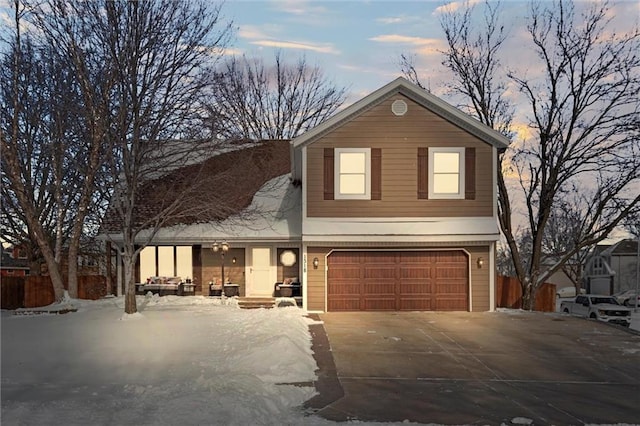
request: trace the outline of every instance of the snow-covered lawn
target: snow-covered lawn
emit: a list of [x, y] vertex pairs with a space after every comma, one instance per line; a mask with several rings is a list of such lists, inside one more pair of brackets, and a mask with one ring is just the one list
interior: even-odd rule
[[219, 300], [200, 297], [155, 297], [138, 298], [141, 315], [123, 315], [123, 298], [105, 299], [97, 302], [74, 300], [69, 302], [78, 312], [61, 315], [16, 315], [2, 310], [2, 424], [13, 425], [94, 425], [101, 424], [128, 425], [295, 424], [306, 420], [301, 405], [315, 394], [313, 386], [297, 386], [291, 383], [314, 381], [316, 366], [312, 353], [308, 325], [310, 321], [299, 308], [241, 310], [232, 305], [222, 305]]

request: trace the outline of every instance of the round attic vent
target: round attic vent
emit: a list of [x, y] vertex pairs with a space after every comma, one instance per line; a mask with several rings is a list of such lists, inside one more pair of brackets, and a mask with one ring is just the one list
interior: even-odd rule
[[402, 116], [407, 113], [408, 108], [407, 103], [403, 100], [397, 100], [392, 103], [391, 109], [393, 113], [397, 116]]

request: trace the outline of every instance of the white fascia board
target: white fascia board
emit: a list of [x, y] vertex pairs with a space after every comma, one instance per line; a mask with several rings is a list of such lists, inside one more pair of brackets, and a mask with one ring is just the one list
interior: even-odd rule
[[499, 228], [495, 217], [470, 217], [466, 218], [354, 218], [347, 219], [325, 218], [305, 218], [303, 225], [303, 231], [302, 240], [307, 241], [380, 241], [405, 242], [416, 241], [432, 242], [485, 241], [499, 241]]
[[360, 243], [401, 244], [416, 243], [433, 244], [456, 243], [465, 244], [470, 241], [479, 242], [491, 242], [498, 241], [501, 235], [497, 234], [452, 235], [447, 236], [429, 235], [374, 235], [333, 234], [324, 236], [310, 235], [303, 235], [303, 243], [316, 243], [329, 244], [330, 242], [351, 243]]

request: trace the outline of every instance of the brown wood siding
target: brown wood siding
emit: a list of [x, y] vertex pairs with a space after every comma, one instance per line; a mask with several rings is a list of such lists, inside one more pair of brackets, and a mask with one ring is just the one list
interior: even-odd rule
[[[471, 259], [470, 266], [472, 290], [472, 303], [471, 310], [477, 312], [488, 311], [491, 309], [490, 304], [489, 281], [490, 277], [489, 260], [489, 246], [476, 246], [474, 247], [467, 247], [466, 250], [470, 253]], [[477, 264], [477, 260], [480, 256], [484, 259], [484, 264], [482, 268], [478, 268]]]
[[[225, 280], [235, 284], [239, 284], [239, 288], [240, 296], [244, 296], [246, 292], [245, 267], [245, 248], [231, 248], [224, 257], [225, 273]], [[208, 295], [208, 283], [217, 279], [221, 279], [222, 271], [222, 258], [220, 253], [214, 253], [209, 247], [203, 246], [201, 251], [202, 273], [202, 295]], [[234, 265], [233, 261], [234, 257], [236, 261]]]
[[[397, 94], [309, 145], [307, 149], [307, 213], [309, 217], [450, 217], [493, 216], [492, 147], [406, 98]], [[417, 149], [429, 147], [475, 147], [476, 165], [475, 200], [418, 200], [418, 180]], [[381, 200], [341, 200], [325, 199], [325, 149], [332, 150], [337, 147], [366, 148], [381, 148], [381, 191], [383, 195]], [[402, 97], [408, 103], [408, 112], [403, 116], [395, 116], [391, 111], [391, 102]]]
[[463, 251], [335, 251], [328, 256], [327, 286], [327, 311], [367, 311], [372, 310], [383, 311], [388, 310], [397, 311], [410, 310], [467, 311], [469, 298], [468, 259]]
[[[312, 311], [326, 311], [325, 300], [325, 294], [326, 290], [325, 285], [325, 273], [326, 265], [325, 260], [327, 255], [331, 249], [326, 247], [307, 247], [307, 275], [306, 277], [307, 285], [306, 289], [307, 293], [307, 310]], [[319, 261], [319, 265], [316, 270], [313, 266], [313, 260], [316, 256]]]

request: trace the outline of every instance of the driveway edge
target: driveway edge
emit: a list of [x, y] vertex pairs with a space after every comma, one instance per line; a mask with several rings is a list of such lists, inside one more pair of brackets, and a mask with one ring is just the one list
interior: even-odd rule
[[310, 324], [309, 329], [312, 339], [312, 346], [313, 356], [318, 366], [317, 375], [317, 380], [313, 383], [318, 394], [304, 403], [304, 407], [310, 414], [314, 414], [336, 401], [340, 399], [344, 396], [344, 391], [338, 378], [335, 364], [329, 341], [322, 321], [318, 314], [308, 314], [309, 318], [321, 323], [318, 324]]

